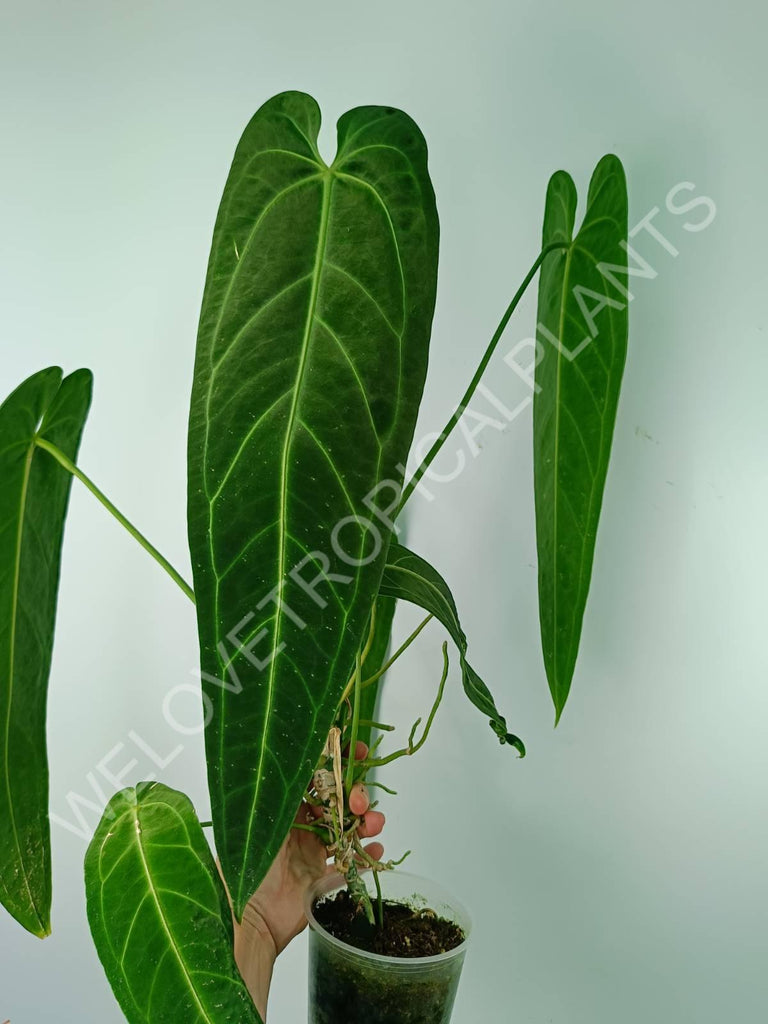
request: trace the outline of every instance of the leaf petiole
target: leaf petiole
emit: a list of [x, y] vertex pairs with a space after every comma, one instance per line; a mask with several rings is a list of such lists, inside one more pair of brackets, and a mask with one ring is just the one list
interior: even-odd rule
[[35, 437], [35, 445], [50, 454], [65, 469], [81, 482], [142, 547], [167, 573], [191, 601], [195, 604], [195, 595], [193, 589], [164, 557], [116, 507], [100, 490], [57, 446], [43, 438]]
[[547, 255], [556, 250], [570, 247], [571, 242], [555, 242], [542, 249], [508, 306], [497, 327], [474, 375], [462, 399], [440, 434], [404, 488], [394, 516], [395, 520], [462, 416], [473, 396], [503, 334], [508, 322]]
[[374, 601], [371, 610], [369, 630], [367, 640], [361, 656], [361, 663], [364, 663], [369, 654], [373, 644], [375, 636], [376, 620], [376, 601]]
[[362, 681], [361, 686], [364, 689], [380, 678], [405, 651], [418, 636], [434, 616], [430, 613], [417, 627], [397, 650], [384, 664], [377, 672], [368, 678]]
[[[375, 634], [376, 612], [376, 602], [374, 601], [371, 611], [369, 630], [367, 639], [360, 658], [361, 664], [364, 664], [373, 644]], [[339, 703], [340, 708], [348, 698], [355, 683], [356, 668], [346, 686]]]
[[362, 661], [360, 652], [357, 653], [356, 660], [353, 697], [353, 714], [349, 746], [349, 760], [346, 777], [346, 791], [348, 797], [354, 784], [356, 763], [355, 756], [359, 728], [362, 681]]

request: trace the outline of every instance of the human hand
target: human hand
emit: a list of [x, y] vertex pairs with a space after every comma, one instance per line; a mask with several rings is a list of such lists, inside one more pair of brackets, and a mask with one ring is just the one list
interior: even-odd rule
[[[292, 827], [263, 881], [248, 903], [241, 923], [235, 922], [235, 959], [256, 1004], [263, 1016], [272, 968], [275, 959], [307, 924], [304, 908], [305, 891], [325, 874], [334, 873], [335, 867], [327, 864], [328, 857], [326, 847], [316, 833]], [[370, 802], [365, 785], [358, 783], [351, 789], [349, 807], [352, 813], [363, 819], [357, 834], [362, 838], [371, 838], [381, 834], [385, 821], [384, 814], [369, 810]], [[308, 825], [319, 816], [320, 810], [303, 800], [294, 820], [297, 825]], [[373, 860], [383, 859], [382, 843], [376, 842], [366, 846], [366, 851]], [[369, 751], [365, 744], [358, 742], [355, 753], [356, 760], [363, 760]]]

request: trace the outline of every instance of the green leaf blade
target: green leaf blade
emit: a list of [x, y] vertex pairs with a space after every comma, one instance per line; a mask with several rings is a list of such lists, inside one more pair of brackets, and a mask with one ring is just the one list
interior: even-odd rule
[[63, 533], [72, 477], [34, 444], [36, 435], [45, 436], [75, 460], [91, 399], [92, 379], [90, 372], [82, 369], [62, 380], [62, 371], [55, 367], [38, 372], [19, 386], [0, 407], [0, 605], [0, 900], [15, 919], [30, 932], [43, 938], [50, 933], [51, 872], [46, 731], [47, 692], [52, 653]]
[[224, 1021], [262, 1024], [234, 962], [231, 912], [211, 854], [192, 805], [185, 795], [157, 783], [141, 783], [138, 787], [121, 791], [111, 799], [86, 853], [85, 872], [88, 920], [98, 954], [117, 1000], [130, 1024], [170, 1024], [181, 1019], [192, 1024], [219, 1024]]
[[521, 739], [507, 731], [506, 722], [497, 709], [493, 696], [484, 682], [467, 660], [468, 641], [461, 626], [455, 601], [446, 582], [438, 572], [420, 556], [394, 541], [390, 547], [380, 589], [381, 596], [406, 600], [431, 613], [447, 630], [459, 650], [462, 673], [462, 682], [467, 698], [489, 719], [489, 723], [502, 744], [506, 743], [514, 747], [521, 757], [525, 756], [525, 747]]
[[[248, 125], [237, 149], [217, 218], [200, 323], [189, 433], [189, 531], [198, 608], [203, 686], [212, 719], [205, 735], [216, 844], [238, 917], [279, 849], [323, 745], [378, 588], [389, 532], [365, 499], [382, 479], [398, 480], [412, 437], [425, 374], [436, 287], [438, 224], [422, 135], [407, 115], [387, 108], [358, 108], [339, 120], [339, 154], [329, 169], [316, 154], [320, 115], [315, 101], [301, 93], [285, 93], [266, 103]], [[389, 490], [374, 501], [387, 508], [395, 498]]]
[[598, 522], [604, 489], [627, 346], [628, 328], [627, 297], [599, 267], [610, 267], [614, 278], [627, 268], [627, 195], [624, 171], [618, 158], [608, 155], [599, 162], [591, 179], [585, 216], [577, 236], [573, 237], [577, 198], [574, 183], [565, 172], [556, 172], [548, 186], [542, 244], [569, 243], [564, 251], [551, 253], [544, 261], [539, 285], [538, 336], [542, 347], [536, 370], [536, 393], [534, 397], [534, 472], [539, 578], [539, 607], [544, 663], [558, 721], [563, 711], [573, 678], [591, 576]]

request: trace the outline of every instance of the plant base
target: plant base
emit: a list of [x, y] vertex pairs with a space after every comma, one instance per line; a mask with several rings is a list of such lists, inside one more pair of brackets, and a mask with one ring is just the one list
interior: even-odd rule
[[464, 959], [470, 923], [464, 912], [442, 898], [443, 894], [431, 883], [396, 871], [382, 876], [386, 895], [385, 929], [371, 928], [360, 914], [356, 915], [340, 879], [323, 880], [315, 890], [310, 908], [310, 999], [309, 1024], [449, 1024]]

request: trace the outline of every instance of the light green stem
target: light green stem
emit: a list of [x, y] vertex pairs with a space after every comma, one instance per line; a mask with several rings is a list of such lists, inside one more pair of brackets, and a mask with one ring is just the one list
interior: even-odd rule
[[294, 822], [290, 828], [312, 833], [322, 840], [325, 844], [328, 840], [328, 832], [320, 826], [316, 826], [295, 822]]
[[356, 656], [353, 697], [353, 714], [349, 746], [349, 759], [347, 768], [346, 783], [347, 798], [349, 796], [354, 782], [356, 763], [356, 751], [359, 728], [362, 681], [362, 659], [359, 651]]
[[369, 758], [360, 763], [367, 767], [380, 767], [405, 756], [410, 756], [414, 754], [423, 746], [427, 739], [436, 714], [442, 700], [444, 689], [448, 674], [449, 666], [447, 643], [443, 643], [443, 651], [444, 665], [437, 695], [427, 720], [422, 737], [414, 743], [415, 734], [421, 719], [417, 720], [411, 731], [407, 748], [396, 751], [385, 757], [373, 759]]
[[398, 795], [397, 791], [388, 787], [381, 782], [373, 781], [366, 780], [365, 784], [367, 789], [374, 788], [378, 788], [391, 795], [397, 796]]
[[360, 719], [359, 724], [361, 726], [388, 732], [395, 731], [395, 726], [377, 721], [364, 719]]
[[[376, 602], [374, 601], [371, 611], [368, 639], [367, 640], [361, 656], [361, 664], [364, 663], [371, 649], [373, 643], [375, 631], [376, 611]], [[339, 708], [345, 703], [352, 691], [355, 680], [355, 672], [350, 678], [339, 702]]]
[[65, 469], [81, 482], [128, 532], [151, 556], [167, 573], [191, 601], [195, 604], [195, 597], [193, 589], [164, 557], [116, 507], [82, 471], [55, 445], [43, 438], [39, 437], [35, 439], [37, 446], [51, 455]]
[[368, 678], [361, 682], [361, 686], [363, 689], [374, 683], [381, 677], [415, 640], [433, 617], [430, 613], [418, 626], [397, 650], [381, 667], [377, 672]]
[[571, 243], [557, 242], [546, 246], [540, 253], [509, 304], [496, 329], [467, 390], [458, 406], [404, 489], [394, 517], [397, 517], [458, 422], [472, 398], [504, 332], [508, 322], [547, 255], [558, 249], [568, 248]]
[[407, 850], [398, 860], [391, 860], [386, 863], [386, 867], [390, 870], [400, 865], [411, 855], [411, 851]]
[[383, 905], [383, 896], [378, 871], [374, 870], [373, 875], [377, 896], [377, 915], [378, 925], [381, 930], [384, 926]]

